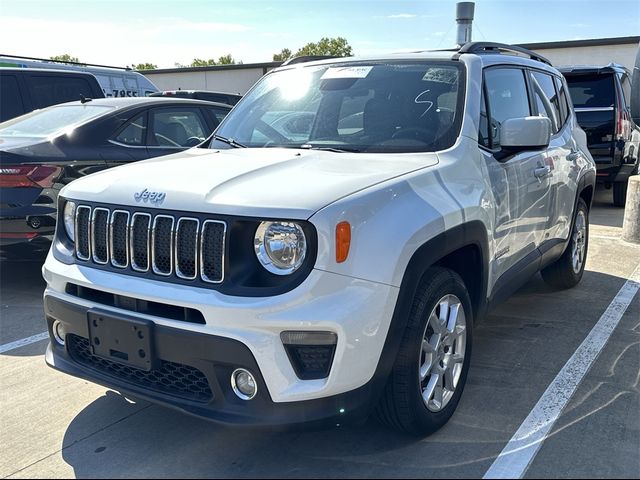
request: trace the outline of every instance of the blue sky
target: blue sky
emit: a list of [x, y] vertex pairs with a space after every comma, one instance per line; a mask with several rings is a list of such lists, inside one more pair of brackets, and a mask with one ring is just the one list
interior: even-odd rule
[[[312, 0], [283, 1], [195, 0], [136, 0], [0, 0], [0, 53], [40, 57], [69, 53], [86, 62], [121, 66], [141, 62], [151, 62], [161, 67], [171, 67], [176, 63], [190, 63], [193, 58], [216, 58], [228, 52], [245, 63], [270, 61], [272, 54], [286, 47], [294, 51], [305, 43], [318, 40], [323, 36], [347, 38], [355, 53], [365, 55], [412, 49], [445, 48], [455, 43], [455, 0], [430, 0], [414, 1], [392, 0], [350, 0], [334, 1]], [[534, 0], [477, 0], [474, 39], [518, 43], [640, 35], [640, 0], [587, 1], [583, 0], [538, 1]]]

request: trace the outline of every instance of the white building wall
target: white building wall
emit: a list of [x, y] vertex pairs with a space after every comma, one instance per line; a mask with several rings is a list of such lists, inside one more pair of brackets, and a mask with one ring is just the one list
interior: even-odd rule
[[250, 69], [237, 69], [205, 71], [195, 71], [164, 73], [144, 73], [160, 90], [176, 90], [180, 89], [185, 90], [189, 89], [219, 91], [230, 93], [234, 93], [245, 94], [257, 80], [261, 78], [264, 72], [263, 68], [254, 68]]
[[606, 65], [612, 62], [620, 64], [632, 71], [635, 62], [635, 58], [638, 48], [638, 44], [622, 44], [616, 45], [577, 47], [545, 49], [537, 49], [536, 52], [550, 60], [554, 66], [581, 65]]

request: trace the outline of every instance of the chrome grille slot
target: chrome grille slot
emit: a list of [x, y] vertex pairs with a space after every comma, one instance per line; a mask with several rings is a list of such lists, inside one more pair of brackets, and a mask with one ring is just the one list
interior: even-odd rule
[[222, 282], [224, 274], [224, 255], [225, 245], [226, 223], [220, 221], [208, 220], [203, 223], [200, 242], [201, 279], [206, 282], [211, 283], [218, 283]]
[[78, 206], [76, 210], [75, 227], [76, 251], [76, 255], [78, 259], [85, 261], [90, 260], [90, 228], [91, 208], [87, 206]]
[[111, 215], [109, 232], [111, 259], [111, 264], [118, 268], [127, 268], [129, 261], [128, 243], [129, 235], [129, 220], [130, 216], [129, 212], [122, 210], [114, 210]]
[[175, 252], [175, 261], [176, 275], [180, 278], [192, 280], [197, 277], [197, 265], [199, 220], [194, 218], [189, 218], [183, 217], [178, 220], [176, 231]]
[[101, 264], [106, 264], [109, 259], [108, 236], [108, 230], [109, 210], [105, 208], [94, 208], [91, 218], [91, 233], [90, 237], [91, 241], [91, 247], [93, 262]]
[[151, 219], [151, 215], [144, 213], [134, 213], [132, 219], [129, 230], [131, 265], [134, 271], [145, 272], [149, 270], [149, 247]]
[[169, 276], [173, 271], [173, 254], [174, 220], [173, 216], [163, 215], [158, 215], [154, 218], [152, 230], [152, 266], [153, 272], [160, 275]]
[[179, 211], [175, 213], [136, 211], [132, 208], [95, 205], [78, 205], [75, 214], [75, 255], [78, 260], [93, 265], [97, 268], [109, 269], [120, 273], [184, 284], [190, 283], [204, 287], [208, 284], [221, 284], [224, 279], [226, 221], [209, 219], [206, 214], [181, 215]]

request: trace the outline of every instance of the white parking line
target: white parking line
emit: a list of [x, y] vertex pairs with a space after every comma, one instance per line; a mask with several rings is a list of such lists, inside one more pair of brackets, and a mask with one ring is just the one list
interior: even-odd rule
[[34, 343], [50, 338], [48, 332], [44, 332], [39, 334], [35, 335], [2, 345], [0, 345], [0, 354]]
[[549, 386], [530, 413], [483, 477], [487, 479], [512, 478], [522, 478], [566, 405], [606, 344], [640, 287], [640, 263], [616, 296], [588, 335]]

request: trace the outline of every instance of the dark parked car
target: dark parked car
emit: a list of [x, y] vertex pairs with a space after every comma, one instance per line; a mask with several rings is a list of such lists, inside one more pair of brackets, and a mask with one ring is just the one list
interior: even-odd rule
[[229, 93], [201, 90], [173, 90], [169, 91], [164, 91], [151, 94], [148, 96], [155, 97], [159, 96], [168, 97], [172, 97], [196, 99], [220, 103], [224, 103], [233, 106], [242, 98], [242, 95]]
[[82, 176], [115, 166], [181, 151], [199, 144], [208, 138], [231, 107], [227, 105], [195, 100], [160, 98], [116, 98], [67, 103], [36, 111], [0, 124], [0, 244], [18, 243], [53, 234], [58, 193], [63, 186]]
[[638, 172], [638, 150], [640, 146], [640, 129], [632, 119], [630, 108], [631, 92], [631, 74], [626, 68], [615, 64], [604, 66], [589, 67], [585, 66], [559, 68], [566, 78], [579, 124], [587, 134], [588, 146], [597, 166], [598, 171], [597, 176], [599, 182], [604, 183], [607, 188], [613, 187], [613, 198], [615, 206], [625, 206], [628, 178]]
[[104, 93], [95, 76], [89, 73], [76, 71], [44, 69], [20, 68], [8, 68], [0, 67], [0, 123], [32, 111], [53, 105], [76, 100], [80, 100], [82, 96], [88, 98], [104, 98]]

